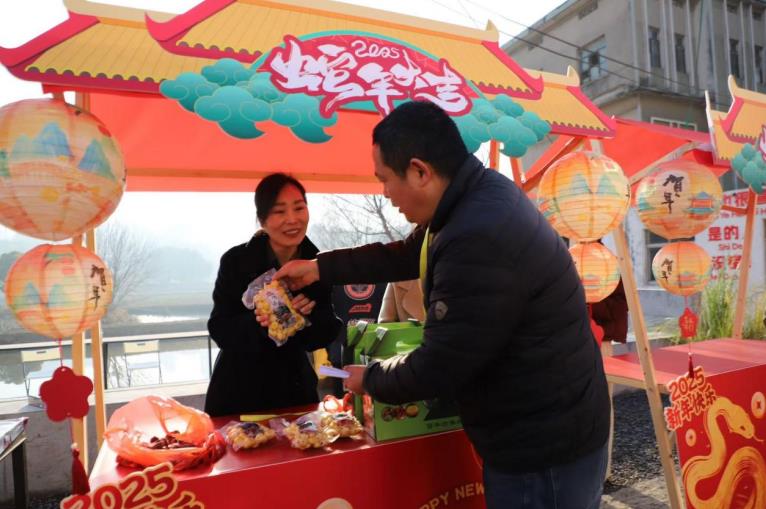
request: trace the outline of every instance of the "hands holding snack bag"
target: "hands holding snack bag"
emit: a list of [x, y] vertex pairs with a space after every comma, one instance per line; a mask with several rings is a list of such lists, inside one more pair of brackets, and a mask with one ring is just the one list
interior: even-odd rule
[[242, 297], [243, 304], [250, 309], [254, 309], [256, 318], [260, 325], [268, 329], [268, 336], [280, 346], [296, 333], [311, 324], [303, 317], [311, 313], [316, 303], [302, 294], [293, 297], [286, 285], [274, 277], [276, 271], [271, 269], [258, 277], [249, 285]]

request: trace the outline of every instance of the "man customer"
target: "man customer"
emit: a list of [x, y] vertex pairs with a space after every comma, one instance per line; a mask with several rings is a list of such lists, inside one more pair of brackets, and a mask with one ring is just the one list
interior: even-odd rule
[[373, 133], [373, 158], [376, 176], [383, 185], [385, 195], [410, 221], [421, 225], [403, 241], [319, 253], [315, 260], [290, 261], [276, 274], [296, 289], [320, 280], [332, 284], [397, 281], [422, 277], [426, 313], [423, 344], [411, 353], [365, 366], [349, 366], [348, 389], [364, 390], [383, 402], [395, 404], [438, 397], [456, 399], [465, 431], [484, 462], [485, 498], [490, 509], [506, 507], [596, 509], [599, 505], [606, 464], [610, 403], [599, 349], [591, 332], [582, 285], [564, 243], [518, 186], [497, 172], [486, 169], [466, 148], [452, 119], [432, 102], [402, 103], [376, 126]]

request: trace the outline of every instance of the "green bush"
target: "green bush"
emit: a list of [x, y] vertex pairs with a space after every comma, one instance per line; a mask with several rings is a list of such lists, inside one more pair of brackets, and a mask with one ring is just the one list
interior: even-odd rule
[[709, 283], [702, 293], [697, 334], [696, 340], [731, 337], [733, 326], [737, 287], [734, 279], [729, 277], [724, 273], [719, 273], [719, 277]]

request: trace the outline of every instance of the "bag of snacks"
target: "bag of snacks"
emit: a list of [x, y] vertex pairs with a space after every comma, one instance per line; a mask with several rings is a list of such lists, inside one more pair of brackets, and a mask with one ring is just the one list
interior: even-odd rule
[[324, 429], [329, 429], [338, 434], [338, 438], [346, 438], [358, 435], [364, 431], [363, 427], [357, 419], [349, 412], [337, 412], [333, 413], [327, 413], [322, 418], [322, 425]]
[[116, 410], [112, 416], [104, 434], [108, 446], [117, 453], [117, 462], [125, 466], [141, 468], [167, 462], [172, 463], [174, 470], [181, 470], [215, 462], [226, 452], [226, 445], [221, 435], [214, 428], [210, 417], [204, 412], [183, 405], [171, 398], [156, 396], [144, 396], [136, 399]]
[[283, 422], [278, 424], [284, 428], [281, 431], [283, 435], [289, 439], [292, 447], [300, 449], [317, 448], [325, 447], [339, 438], [337, 430], [323, 426], [323, 420], [328, 414], [324, 412], [315, 411], [302, 416], [290, 423]]
[[232, 421], [221, 430], [234, 451], [242, 449], [247, 449], [256, 448], [276, 437], [276, 432], [267, 426], [254, 422], [240, 422]]
[[275, 268], [262, 274], [249, 284], [242, 298], [243, 304], [249, 309], [256, 309], [270, 317], [270, 322], [268, 328], [268, 335], [278, 346], [282, 346], [287, 340], [305, 327], [310, 325], [309, 321], [293, 307], [292, 302], [293, 297], [290, 291], [282, 282], [273, 280], [273, 276], [276, 272]]

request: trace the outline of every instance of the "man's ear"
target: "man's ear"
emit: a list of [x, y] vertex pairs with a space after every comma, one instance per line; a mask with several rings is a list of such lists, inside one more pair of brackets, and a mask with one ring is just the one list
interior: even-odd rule
[[412, 158], [410, 161], [410, 168], [413, 172], [413, 176], [415, 177], [417, 182], [421, 185], [424, 185], [431, 181], [434, 176], [434, 170], [431, 165], [418, 158]]

